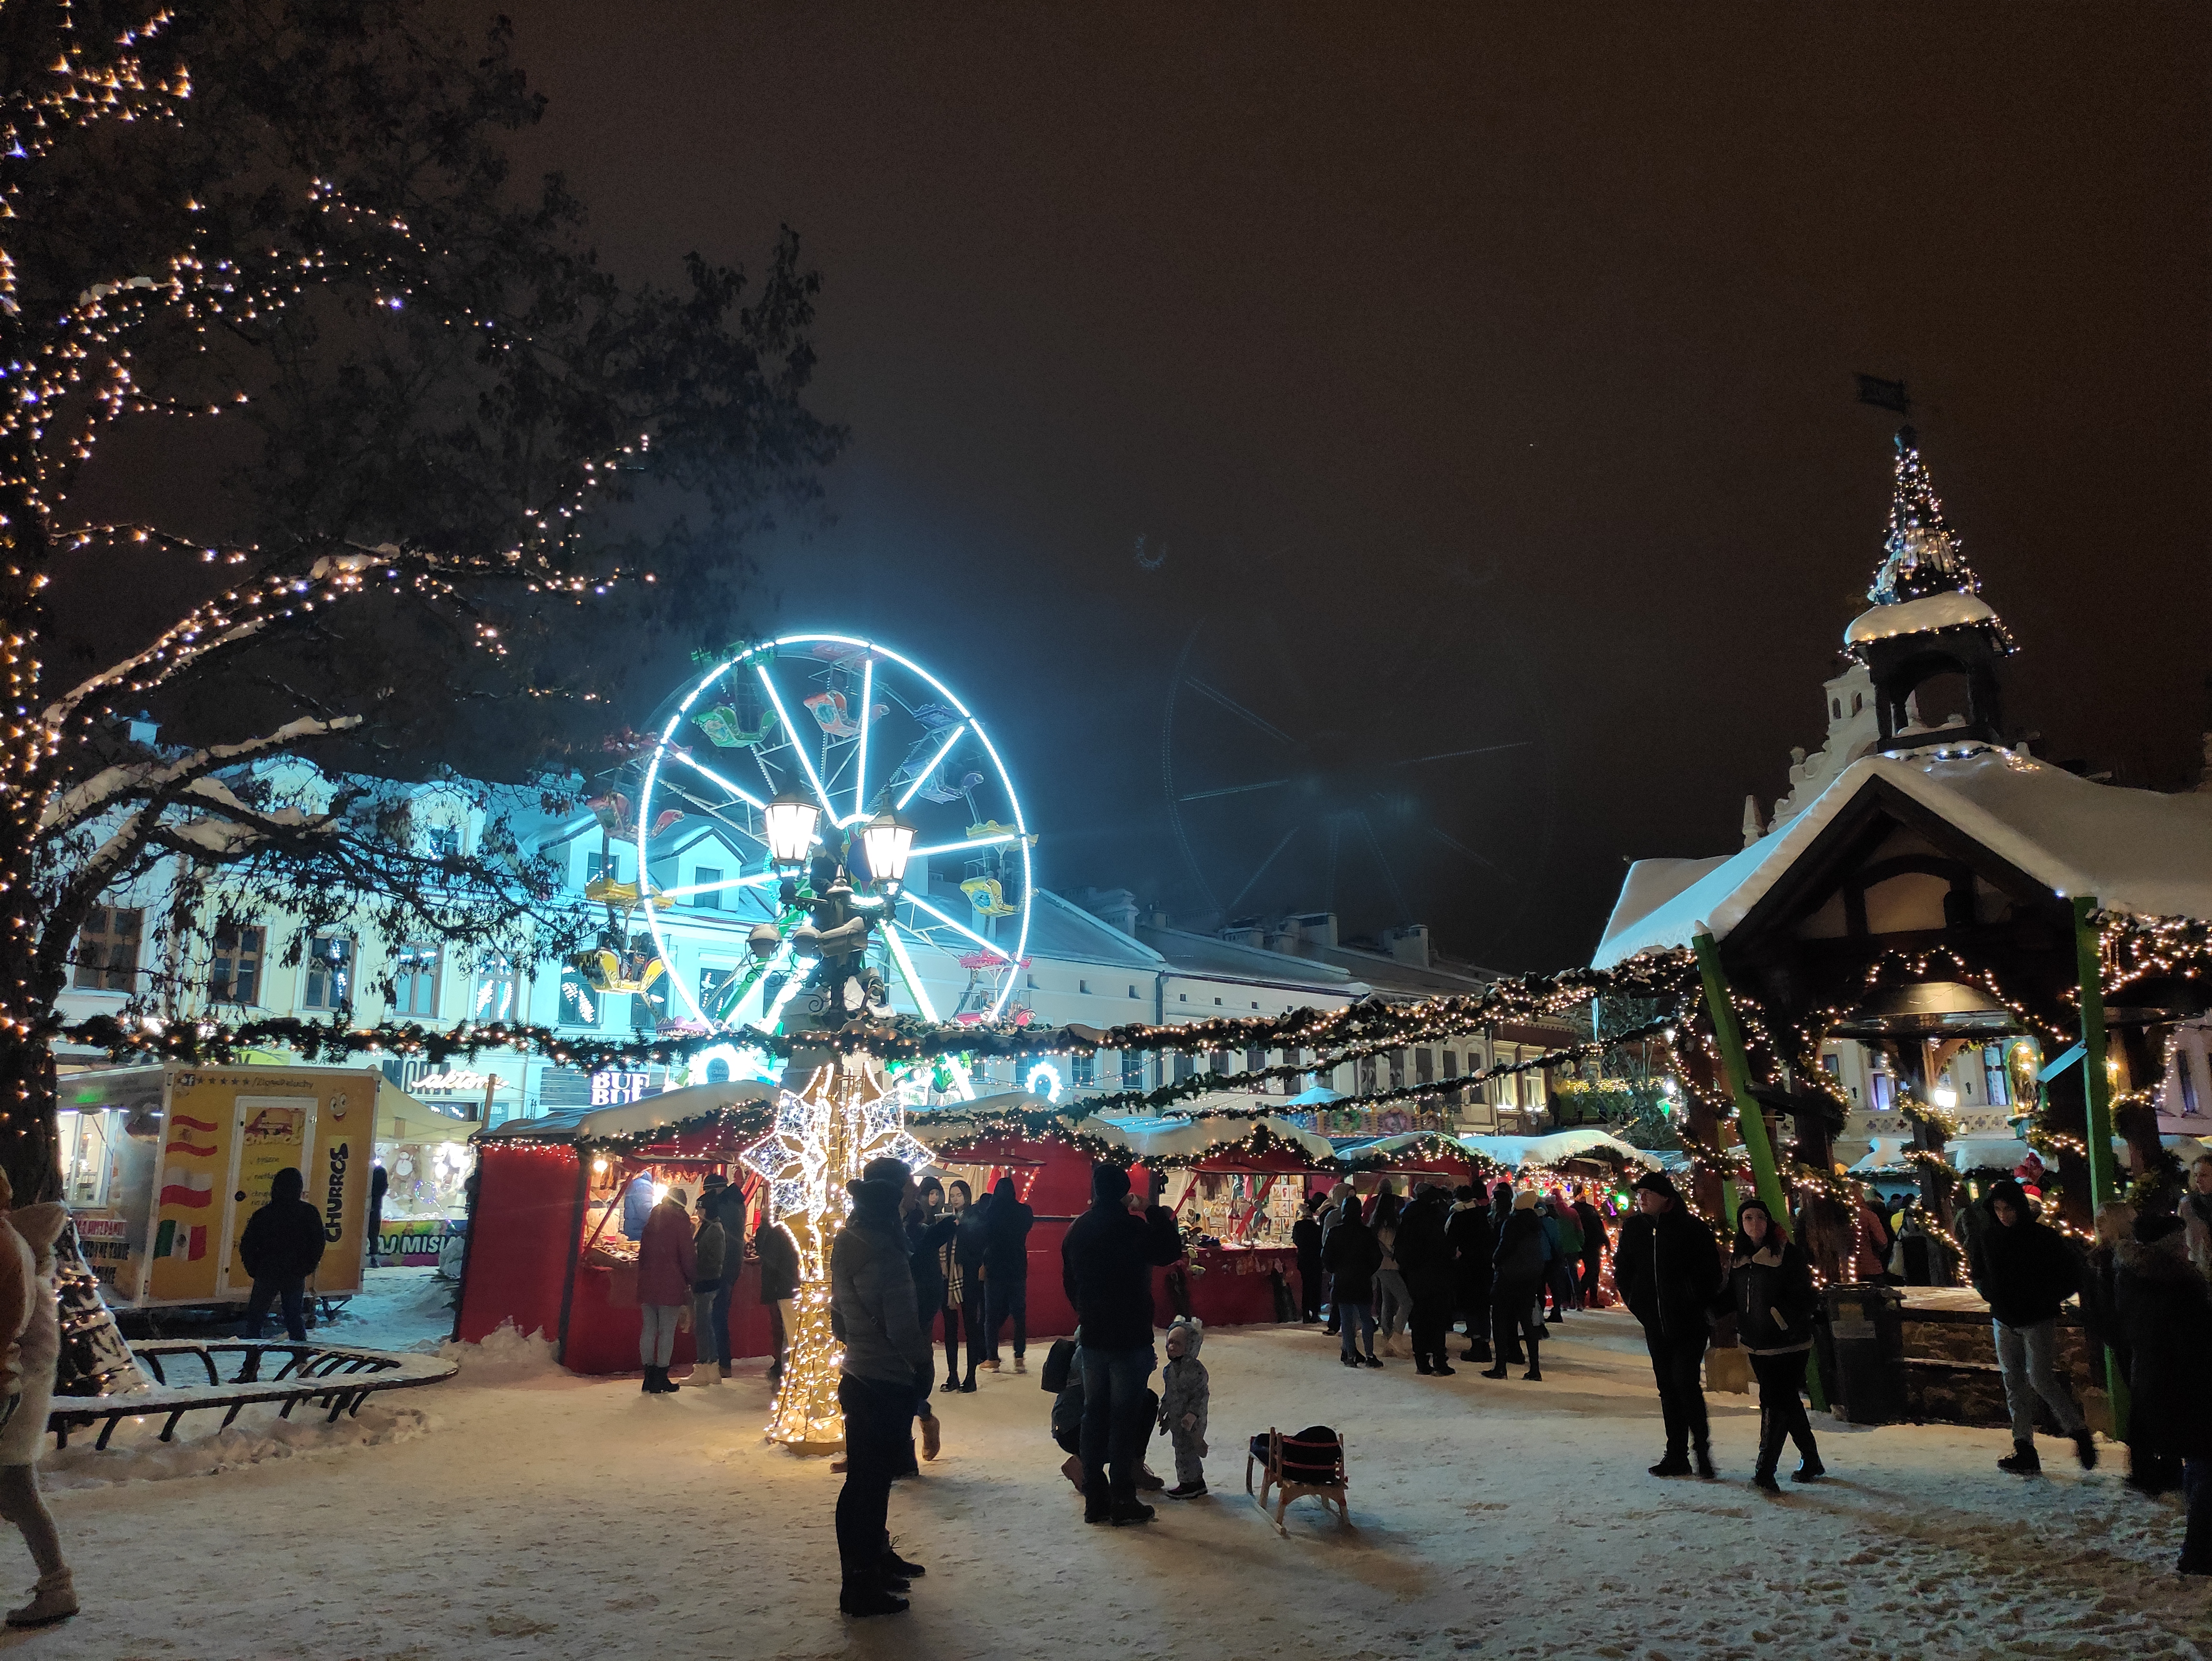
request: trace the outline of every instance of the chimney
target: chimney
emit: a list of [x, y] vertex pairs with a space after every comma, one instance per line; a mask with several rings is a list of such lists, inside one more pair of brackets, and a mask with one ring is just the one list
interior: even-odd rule
[[1339, 943], [1336, 916], [1333, 913], [1319, 912], [1290, 916], [1284, 921], [1285, 930], [1294, 932], [1304, 946], [1334, 948]]
[[1126, 889], [1099, 890], [1086, 887], [1073, 897], [1079, 905], [1118, 931], [1133, 936], [1138, 922], [1139, 908], [1133, 892]]
[[1390, 956], [1396, 961], [1424, 968], [1431, 964], [1429, 929], [1426, 925], [1413, 924], [1388, 931], [1384, 938]]

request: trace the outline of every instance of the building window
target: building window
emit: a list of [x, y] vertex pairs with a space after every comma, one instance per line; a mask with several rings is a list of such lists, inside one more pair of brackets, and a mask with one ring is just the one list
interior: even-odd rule
[[1145, 1088], [1146, 1071], [1146, 1055], [1140, 1051], [1122, 1052], [1120, 1065], [1121, 1086], [1125, 1090]]
[[1138, 988], [1133, 984], [1130, 984], [1127, 989], [1127, 997], [1133, 1000], [1139, 997]]
[[601, 995], [591, 986], [579, 969], [570, 966], [562, 968], [559, 985], [557, 1019], [561, 1024], [595, 1027], [599, 1025], [601, 1015]]
[[2174, 1069], [2179, 1087], [2180, 1111], [2183, 1116], [2197, 1116], [2201, 1110], [2194, 1074], [2195, 1059], [2186, 1050], [2176, 1049], [2174, 1059]]
[[1034, 990], [1037, 989], [1037, 982], [1034, 974], [1025, 975], [1025, 984], [1027, 989]]
[[260, 925], [228, 918], [219, 920], [214, 933], [214, 951], [210, 969], [210, 997], [212, 1001], [256, 1005], [265, 944], [265, 931]]
[[1377, 1071], [1376, 1057], [1370, 1056], [1359, 1058], [1357, 1063], [1357, 1092], [1363, 1095], [1374, 1092], [1377, 1089], [1376, 1078]]
[[[700, 910], [721, 910], [721, 894], [720, 890], [708, 889], [693, 894], [690, 897], [693, 904]], [[694, 885], [704, 889], [708, 885], [719, 884], [724, 879], [721, 868], [700, 866], [694, 869]]]
[[1265, 1069], [1267, 1064], [1267, 1053], [1264, 1048], [1258, 1046], [1248, 1046], [1245, 1054], [1246, 1070], [1257, 1074]]
[[349, 938], [338, 936], [310, 937], [302, 1007], [312, 1009], [337, 1010], [351, 1006], [351, 979], [354, 958], [354, 942]]
[[1405, 1051], [1393, 1051], [1388, 1056], [1389, 1087], [1394, 1091], [1404, 1087], [1406, 1081]]
[[426, 832], [428, 853], [435, 857], [458, 856], [461, 852], [461, 833], [459, 826], [448, 825], [430, 826]]
[[504, 953], [495, 953], [478, 967], [471, 1002], [471, 1019], [477, 1022], [506, 1022], [514, 1017], [517, 989], [516, 977], [511, 960]]
[[1232, 1058], [1231, 1053], [1226, 1051], [1210, 1052], [1208, 1058], [1208, 1068], [1211, 1073], [1218, 1076], [1225, 1075], [1231, 1072], [1232, 1066]]
[[93, 909], [78, 937], [73, 985], [78, 989], [127, 992], [133, 989], [139, 958], [143, 913], [142, 909], [100, 906]]
[[438, 1013], [441, 951], [437, 945], [411, 945], [402, 947], [394, 958], [393, 1013], [398, 1014], [434, 1017]]
[[1176, 1055], [1174, 1070], [1176, 1082], [1182, 1083], [1191, 1077], [1194, 1069], [1193, 1056], [1188, 1053], [1177, 1051]]
[[1087, 980], [1079, 979], [1079, 994], [1088, 995], [1091, 989]]
[[1423, 1047], [1414, 1051], [1415, 1070], [1415, 1081], [1419, 1086], [1426, 1086], [1434, 1083], [1434, 1052]]
[[1073, 1086], [1085, 1088], [1094, 1087], [1096, 1080], [1096, 1067], [1095, 1056], [1078, 1054], [1070, 1058], [1070, 1080]]

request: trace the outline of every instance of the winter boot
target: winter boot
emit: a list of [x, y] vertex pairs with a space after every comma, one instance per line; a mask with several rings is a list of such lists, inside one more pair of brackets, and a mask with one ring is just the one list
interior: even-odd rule
[[1826, 1475], [1825, 1468], [1816, 1456], [1806, 1455], [1800, 1465], [1792, 1474], [1791, 1480], [1796, 1482], [1805, 1483], [1817, 1481]]
[[1698, 1445], [1692, 1450], [1696, 1474], [1700, 1479], [1713, 1480], [1717, 1476], [1708, 1445]]
[[2033, 1442], [2015, 1439], [2013, 1456], [1997, 1460], [1997, 1469], [2008, 1473], [2025, 1475], [2040, 1475], [2039, 1457]]
[[974, 1393], [977, 1388], [975, 1375], [976, 1365], [971, 1362], [964, 1378], [958, 1387], [961, 1393]]
[[1492, 1360], [1489, 1343], [1472, 1339], [1468, 1348], [1463, 1351], [1461, 1358], [1463, 1361], [1488, 1363]]
[[1385, 1363], [1371, 1351], [1363, 1358], [1362, 1365], [1370, 1368], [1382, 1368]]
[[866, 1617], [905, 1612], [909, 1607], [908, 1600], [886, 1591], [878, 1578], [872, 1574], [846, 1574], [839, 1599], [840, 1612], [848, 1616]]
[[1140, 1463], [1139, 1472], [1134, 1482], [1134, 1488], [1140, 1491], [1159, 1491], [1166, 1486], [1164, 1480]]
[[1455, 1369], [1449, 1366], [1443, 1353], [1439, 1352], [1431, 1362], [1431, 1372], [1434, 1376], [1451, 1376], [1455, 1372]]
[[728, 1379], [732, 1375], [732, 1363], [727, 1360], [723, 1360], [719, 1364], [719, 1376], [725, 1380]]
[[1489, 1368], [1483, 1370], [1479, 1376], [1493, 1379], [1504, 1379], [1508, 1375], [1507, 1367], [1502, 1360]]
[[30, 1603], [6, 1613], [5, 1622], [9, 1628], [40, 1628], [56, 1624], [79, 1613], [80, 1605], [74, 1590], [72, 1571], [64, 1567], [38, 1579]]
[[920, 1421], [922, 1432], [922, 1457], [925, 1460], [934, 1461], [941, 1450], [941, 1421], [933, 1414]]
[[2080, 1466], [2084, 1470], [2093, 1469], [2097, 1466], [2099, 1456], [2094, 1438], [2094, 1433], [2086, 1425], [2073, 1433], [2072, 1437]]
[[1340, 1359], [1344, 1366], [1356, 1368], [1362, 1365], [1358, 1357], [1352, 1354], [1341, 1354]]
[[1425, 1353], [1417, 1352], [1414, 1356], [1418, 1375], [1429, 1377], [1433, 1372], [1428, 1358]]
[[887, 1545], [882, 1561], [883, 1572], [886, 1574], [910, 1580], [923, 1577], [927, 1572], [924, 1567], [904, 1558], [893, 1548]]
[[1013, 1370], [1018, 1374], [1026, 1374], [1025, 1358], [1018, 1354], [1013, 1360]]
[[1084, 1489], [1085, 1503], [1084, 1521], [1087, 1524], [1104, 1524], [1113, 1521], [1113, 1506], [1107, 1486], [1103, 1482], [1096, 1486], [1086, 1485]]
[[1779, 1485], [1771, 1469], [1762, 1468], [1754, 1471], [1752, 1480], [1753, 1485], [1768, 1493], [1780, 1493]]
[[1155, 1509], [1132, 1496], [1115, 1500], [1111, 1503], [1109, 1521], [1115, 1527], [1147, 1524], [1156, 1516]]
[[1662, 1477], [1685, 1476], [1690, 1475], [1692, 1469], [1686, 1451], [1670, 1448], [1663, 1454], [1662, 1461], [1649, 1469], [1650, 1474]]
[[1206, 1483], [1201, 1480], [1188, 1482], [1180, 1482], [1174, 1487], [1165, 1490], [1165, 1497], [1176, 1500], [1188, 1500], [1206, 1495], [1209, 1491]]
[[696, 1389], [710, 1387], [720, 1384], [721, 1376], [714, 1366], [704, 1363], [696, 1364], [691, 1373], [684, 1382], [685, 1387]]
[[647, 1366], [642, 1369], [641, 1392], [646, 1394], [657, 1394], [653, 1380], [656, 1369], [650, 1366]]
[[1532, 1347], [1528, 1367], [1522, 1377], [1525, 1381], [1542, 1382], [1542, 1376], [1535, 1351]]

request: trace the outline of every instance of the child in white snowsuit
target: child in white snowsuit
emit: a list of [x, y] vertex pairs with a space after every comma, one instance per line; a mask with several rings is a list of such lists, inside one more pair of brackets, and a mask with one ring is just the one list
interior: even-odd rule
[[1203, 1323], [1193, 1317], [1178, 1317], [1166, 1333], [1165, 1346], [1168, 1360], [1163, 1372], [1159, 1427], [1169, 1433], [1175, 1457], [1177, 1483], [1165, 1497], [1188, 1500], [1207, 1494], [1201, 1463], [1207, 1451], [1206, 1438], [1210, 1388], [1207, 1370], [1197, 1358], [1202, 1341]]

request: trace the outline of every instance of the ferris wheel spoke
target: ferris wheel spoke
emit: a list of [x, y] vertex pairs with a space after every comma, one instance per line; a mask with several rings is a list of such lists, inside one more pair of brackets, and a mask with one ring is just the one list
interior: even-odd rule
[[1382, 849], [1380, 839], [1367, 812], [1362, 809], [1357, 817], [1398, 908], [1401, 917], [1410, 920], [1410, 913], [1402, 890]]
[[1511, 873], [1466, 844], [1434, 826], [1429, 826], [1431, 835], [1449, 847], [1497, 873], [1509, 883], [1517, 885], [1517, 879]]
[[1478, 746], [1401, 760], [1395, 764], [1400, 767], [1419, 765], [1437, 761], [1494, 753], [1531, 747], [1533, 741], [1516, 741]]
[[866, 790], [871, 709], [872, 701], [874, 659], [872, 654], [865, 660], [854, 770], [854, 808], [850, 822], [858, 821], [866, 812]]
[[707, 780], [755, 809], [765, 808], [765, 802], [743, 788], [700, 761], [685, 750], [672, 748], [667, 752], [672, 758], [684, 763]]
[[1282, 778], [1252, 783], [1194, 792], [1181, 795], [1177, 800], [1183, 803], [1282, 788], [1294, 782], [1289, 778]]
[[[1270, 853], [1255, 869], [1224, 909], [1224, 913], [1232, 912], [1294, 838], [1301, 827], [1294, 824], [1282, 837]], [[1224, 924], [1229, 921], [1224, 914]]]
[[915, 796], [933, 775], [954, 746], [967, 732], [969, 724], [963, 722], [955, 727], [923, 769], [915, 775], [895, 805], [895, 811], [903, 811]]
[[904, 903], [938, 919], [939, 922], [1001, 958], [1007, 958], [1001, 947], [977, 932], [959, 922], [948, 914], [908, 891], [899, 897]]
[[1216, 688], [1195, 678], [1186, 677], [1183, 684], [1272, 738], [1292, 749], [1299, 748], [1298, 743], [1287, 733]]
[[774, 681], [763, 664], [755, 663], [755, 670], [787, 737], [791, 746], [796, 751], [823, 814], [834, 824], [841, 823], [826, 791], [811, 755], [801, 741], [799, 729], [793, 723]]

